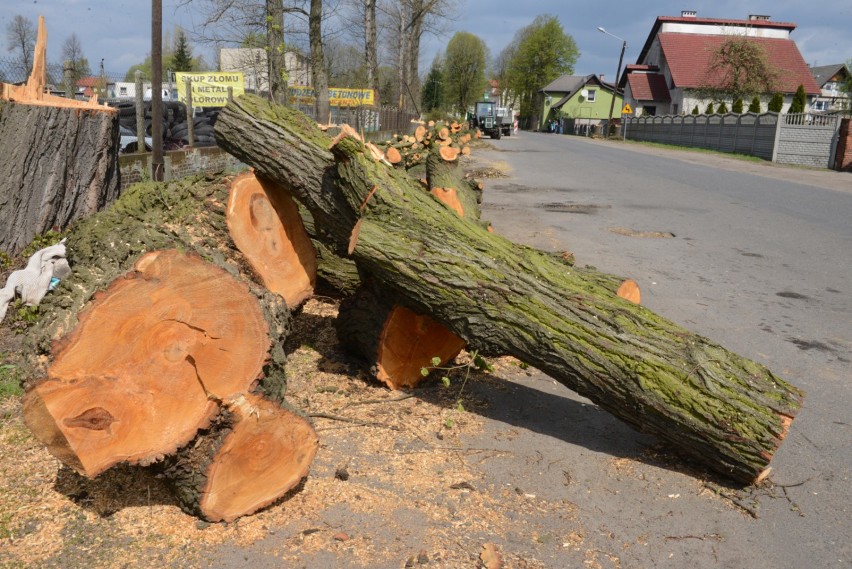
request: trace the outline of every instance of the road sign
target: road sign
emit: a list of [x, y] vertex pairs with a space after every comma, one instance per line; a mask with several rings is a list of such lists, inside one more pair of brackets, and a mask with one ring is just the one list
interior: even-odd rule
[[625, 104], [622, 110], [622, 114], [631, 114], [634, 112], [633, 111], [629, 103], [627, 104]]

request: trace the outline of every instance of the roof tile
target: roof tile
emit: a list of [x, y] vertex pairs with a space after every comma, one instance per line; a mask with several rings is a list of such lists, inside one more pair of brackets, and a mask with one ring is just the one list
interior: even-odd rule
[[670, 101], [671, 99], [665, 78], [662, 74], [650, 73], [631, 73], [626, 76], [630, 86], [632, 98], [638, 101]]

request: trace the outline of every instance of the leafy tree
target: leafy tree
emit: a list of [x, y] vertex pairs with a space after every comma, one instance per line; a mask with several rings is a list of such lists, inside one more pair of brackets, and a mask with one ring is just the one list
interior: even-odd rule
[[744, 36], [731, 36], [712, 52], [702, 87], [698, 90], [706, 97], [717, 100], [738, 98], [771, 92], [775, 90], [779, 72], [769, 63], [767, 55], [761, 45]]
[[538, 15], [532, 23], [517, 32], [511, 44], [504, 50], [506, 62], [506, 86], [518, 97], [520, 104], [520, 115], [531, 116], [534, 111], [534, 98], [538, 90], [562, 75], [573, 73], [574, 66], [580, 53], [572, 37], [565, 32], [557, 17], [550, 15]]
[[758, 114], [761, 112], [761, 106], [760, 99], [756, 94], [752, 100], [748, 109], [748, 112]]
[[422, 89], [422, 99], [424, 111], [430, 111], [444, 108], [444, 91], [442, 66], [439, 55], [435, 57]]
[[462, 114], [480, 97], [487, 84], [485, 74], [486, 67], [487, 49], [482, 39], [475, 35], [468, 32], [457, 32], [447, 44], [443, 75], [444, 81], [446, 101], [458, 112]]
[[803, 85], [799, 85], [799, 86], [793, 98], [789, 111], [791, 113], [802, 113], [805, 111], [806, 101], [806, 96]]
[[744, 107], [744, 103], [742, 99], [738, 98], [734, 100], [732, 107], [732, 112], [738, 114], [742, 114], [743, 112]]
[[34, 49], [37, 38], [37, 30], [35, 25], [32, 21], [21, 15], [16, 15], [9, 22], [6, 29], [7, 37], [7, 51], [15, 54], [16, 60], [15, 59], [16, 72], [20, 74], [20, 80], [24, 80], [28, 76], [32, 69], [34, 54]]
[[178, 29], [175, 40], [174, 52], [171, 61], [171, 69], [176, 72], [188, 72], [193, 70], [193, 61], [192, 52], [185, 34], [182, 29]]
[[714, 106], [712, 100], [708, 105], [706, 109], [705, 114], [710, 115], [714, 114], [715, 112]]
[[691, 113], [692, 115], [696, 115], [700, 114], [700, 112], [698, 106], [696, 104]]
[[783, 109], [784, 97], [780, 92], [776, 92], [772, 97], [768, 105], [768, 111], [772, 112], [776, 112], [780, 113]]
[[723, 100], [719, 105], [717, 113], [720, 114], [725, 114], [729, 112], [726, 104]]

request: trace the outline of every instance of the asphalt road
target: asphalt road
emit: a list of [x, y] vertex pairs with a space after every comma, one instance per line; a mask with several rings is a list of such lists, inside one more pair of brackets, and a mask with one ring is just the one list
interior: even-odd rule
[[[621, 456], [637, 456], [653, 442], [606, 418], [592, 418], [593, 408], [575, 404], [583, 400], [542, 377], [529, 380], [534, 390], [575, 402], [556, 411], [533, 412], [513, 421], [537, 433], [527, 442], [547, 456], [557, 453], [571, 460], [572, 485], [552, 489], [577, 505], [588, 533], [583, 544], [614, 553], [622, 567], [747, 567], [751, 568], [852, 567], [852, 267], [852, 175], [772, 166], [701, 154], [649, 149], [630, 144], [545, 134], [523, 133], [494, 142], [495, 150], [475, 152], [478, 161], [509, 168], [509, 178], [487, 180], [482, 213], [500, 233], [513, 240], [550, 251], [574, 251], [578, 263], [635, 279], [641, 286], [643, 304], [682, 325], [763, 364], [806, 392], [805, 404], [773, 462], [772, 484], [762, 489], [733, 491], [743, 509], [720, 507], [718, 502], [703, 499], [695, 492], [695, 477], [678, 468], [642, 465], [640, 475], [602, 476], [599, 462]], [[537, 467], [492, 473], [512, 484], [529, 485]], [[586, 415], [569, 418], [557, 416], [568, 412]]]

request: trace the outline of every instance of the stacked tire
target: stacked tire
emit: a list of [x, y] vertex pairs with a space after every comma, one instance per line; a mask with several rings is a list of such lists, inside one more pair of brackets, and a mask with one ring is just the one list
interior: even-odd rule
[[[186, 112], [186, 107], [182, 102], [174, 101], [162, 101], [162, 107], [161, 120], [164, 149], [169, 150], [177, 149], [189, 145], [189, 137]], [[198, 108], [193, 119], [195, 147], [216, 146], [213, 128], [218, 114], [218, 109], [210, 109]], [[119, 120], [121, 125], [136, 132], [136, 110], [134, 101], [117, 101], [109, 104], [118, 110]], [[152, 136], [152, 125], [155, 121], [152, 115], [150, 100], [144, 103], [144, 128], [146, 136]]]

